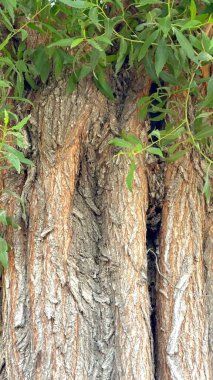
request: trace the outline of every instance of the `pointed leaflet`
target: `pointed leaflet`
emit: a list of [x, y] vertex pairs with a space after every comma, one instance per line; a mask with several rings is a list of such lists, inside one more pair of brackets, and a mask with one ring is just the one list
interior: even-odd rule
[[21, 170], [21, 165], [20, 161], [14, 154], [8, 153], [9, 154], [5, 154], [4, 156], [16, 170], [19, 174]]
[[130, 133], [126, 133], [125, 131], [122, 131], [121, 135], [123, 139], [133, 144], [134, 145], [141, 144], [142, 146], [142, 143], [140, 139], [136, 136], [135, 135]]
[[28, 122], [31, 116], [30, 114], [29, 116], [28, 116], [24, 118], [16, 125], [12, 127], [12, 130], [17, 130], [22, 129], [24, 125]]
[[5, 269], [7, 269], [8, 265], [8, 253], [7, 255], [8, 250], [8, 246], [6, 240], [1, 237], [0, 238], [0, 262]]
[[162, 152], [160, 148], [152, 147], [146, 149], [149, 153], [159, 156], [163, 158], [164, 157]]
[[133, 181], [134, 177], [134, 173], [136, 168], [136, 164], [135, 161], [132, 161], [131, 165], [130, 166], [128, 174], [126, 178], [126, 184], [129, 190], [130, 191], [132, 192]]
[[81, 9], [89, 8], [94, 6], [93, 4], [87, 1], [75, 0], [76, 1], [66, 0], [60, 0], [60, 2], [64, 4], [74, 8]]
[[196, 140], [201, 140], [208, 137], [213, 136], [213, 127], [210, 123], [210, 125], [208, 125], [202, 128], [202, 130], [200, 131], [194, 136]]
[[138, 57], [138, 62], [142, 60], [145, 56], [151, 44], [157, 39], [159, 32], [159, 30], [156, 30], [148, 36], [141, 49], [140, 50]]
[[127, 148], [128, 149], [132, 149], [132, 144], [129, 142], [121, 138], [114, 138], [110, 140], [109, 143], [109, 144], [113, 145], [117, 147]]
[[177, 39], [183, 50], [190, 59], [194, 61], [195, 59], [195, 54], [190, 42], [189, 41], [179, 30], [175, 30], [175, 32]]
[[116, 64], [116, 74], [118, 73], [123, 64], [126, 54], [127, 48], [127, 44], [123, 37], [121, 37], [120, 48], [119, 47], [118, 58]]
[[97, 66], [97, 72], [96, 70], [94, 80], [96, 85], [105, 96], [109, 98], [107, 99], [114, 100], [114, 97], [113, 92], [111, 88], [106, 79], [104, 71], [102, 67], [101, 66]]
[[191, 0], [190, 7], [189, 7], [191, 15], [191, 20], [195, 19], [197, 11], [196, 4], [194, 0]]
[[7, 218], [6, 211], [4, 209], [0, 209], [0, 223], [5, 224], [3, 225], [7, 225], [7, 221], [6, 216]]
[[159, 75], [167, 61], [168, 55], [168, 49], [164, 38], [163, 37], [160, 41], [156, 50], [155, 59], [155, 68], [157, 76], [159, 76]]

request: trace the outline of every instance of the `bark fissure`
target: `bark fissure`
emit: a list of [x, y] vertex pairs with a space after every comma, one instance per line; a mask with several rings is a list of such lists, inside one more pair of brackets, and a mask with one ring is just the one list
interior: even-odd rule
[[[116, 103], [109, 103], [89, 81], [83, 85], [71, 96], [65, 94], [66, 83], [62, 81], [44, 89], [37, 96], [30, 130], [31, 156], [35, 164], [34, 172], [29, 172], [16, 179], [13, 172], [5, 178], [5, 184], [26, 199], [26, 218], [19, 204], [6, 194], [2, 200], [23, 228], [18, 231], [9, 231], [8, 237], [13, 245], [9, 268], [4, 277], [3, 315], [4, 319], [3, 343], [7, 380], [93, 380], [128, 380], [133, 379], [156, 380], [211, 380], [208, 341], [211, 346], [212, 328], [208, 325], [204, 283], [206, 277], [207, 295], [212, 294], [211, 267], [212, 263], [210, 255], [211, 238], [207, 241], [205, 259], [207, 270], [203, 272], [204, 207], [193, 165], [189, 160], [177, 166], [166, 165], [152, 156], [138, 157], [138, 167], [135, 177], [133, 194], [126, 189], [125, 180], [129, 165], [128, 157], [113, 157], [114, 150], [107, 142], [122, 129], [135, 134], [143, 140], [147, 140], [148, 124], [139, 121], [136, 108], [138, 98], [150, 93], [150, 81], [145, 78], [131, 77], [124, 72], [117, 87], [120, 92]], [[207, 313], [212, 314], [211, 302]], [[186, 350], [190, 340], [190, 353]]]

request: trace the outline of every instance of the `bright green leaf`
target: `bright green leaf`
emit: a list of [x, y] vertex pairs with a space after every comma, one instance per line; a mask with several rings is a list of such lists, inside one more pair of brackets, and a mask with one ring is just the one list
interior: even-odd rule
[[71, 7], [79, 9], [84, 9], [89, 8], [94, 6], [95, 5], [87, 1], [75, 0], [76, 1], [66, 0], [58, 0], [62, 3]]
[[29, 120], [31, 116], [30, 114], [29, 116], [28, 116], [24, 118], [16, 125], [11, 128], [13, 130], [18, 130], [22, 129], [24, 125], [26, 125]]
[[8, 265], [8, 246], [6, 240], [1, 237], [0, 238], [0, 262], [4, 268], [5, 269], [7, 269]]
[[20, 160], [14, 155], [10, 153], [6, 153], [4, 156], [16, 170], [19, 174], [21, 170], [21, 167]]
[[122, 36], [121, 38], [120, 47], [119, 49], [118, 56], [116, 64], [116, 75], [119, 72], [124, 62], [126, 56], [127, 48], [127, 44], [124, 38]]
[[191, 18], [192, 20], [195, 19], [197, 11], [196, 4], [194, 0], [191, 0], [189, 9], [190, 9]]
[[0, 209], [0, 223], [4, 225], [7, 225], [6, 212], [4, 209]]
[[117, 147], [127, 148], [128, 149], [132, 149], [133, 147], [131, 143], [121, 138], [114, 138], [110, 140], [109, 143], [109, 144], [113, 145]]
[[164, 157], [162, 152], [160, 148], [152, 147], [150, 147], [146, 149], [147, 151], [148, 152], [155, 155], [159, 156], [163, 158]]
[[132, 162], [129, 169], [126, 179], [127, 188], [132, 192], [133, 182], [134, 177], [134, 173], [136, 169], [136, 165], [135, 161], [132, 161]]

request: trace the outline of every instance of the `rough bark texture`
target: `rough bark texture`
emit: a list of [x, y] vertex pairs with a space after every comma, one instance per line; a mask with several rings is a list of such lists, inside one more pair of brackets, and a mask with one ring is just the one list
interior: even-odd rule
[[[133, 195], [129, 193], [125, 187], [125, 176], [129, 166], [126, 160], [114, 161], [108, 146], [108, 139], [121, 128], [116, 119], [117, 106], [108, 104], [106, 99], [89, 84], [85, 87], [81, 86], [73, 96], [64, 95], [65, 82], [55, 88], [51, 88], [39, 94], [31, 132], [35, 161], [36, 172], [28, 176], [22, 191], [29, 204], [24, 235], [23, 230], [13, 234], [13, 251], [10, 256], [10, 267], [5, 276], [5, 293], [4, 312], [5, 320], [4, 337], [6, 344], [6, 366], [8, 379], [137, 379], [143, 377], [153, 380], [152, 341], [149, 320], [150, 310], [146, 272], [146, 227], [147, 187], [143, 161], [140, 166]], [[122, 113], [123, 127], [140, 135], [141, 123], [136, 119], [135, 96], [131, 91], [132, 100], [128, 99]]]
[[182, 164], [167, 167], [165, 180], [166, 192], [166, 197], [163, 209], [160, 242], [160, 273], [158, 277], [157, 302], [158, 344], [158, 380], [173, 379], [177, 380], [190, 379], [212, 379], [210, 366], [208, 340], [208, 325], [205, 288], [203, 247], [205, 214], [203, 197], [199, 188], [199, 175], [195, 171], [191, 161], [188, 157]]
[[[133, 77], [128, 89], [118, 91], [118, 102], [112, 104], [89, 82], [82, 84], [72, 96], [65, 95], [65, 81], [51, 85], [37, 94], [33, 116], [29, 129], [32, 157], [36, 167], [19, 177], [12, 173], [5, 175], [4, 185], [22, 195], [26, 202], [26, 213], [17, 202], [6, 194], [2, 198], [2, 202], [22, 226], [21, 230], [7, 232], [12, 245], [9, 268], [4, 276], [3, 319], [3, 351], [0, 366], [0, 379], [15, 380], [115, 380], [154, 380], [194, 380], [211, 379], [212, 341], [213, 337], [212, 315], [212, 259], [210, 222], [205, 232], [205, 209], [197, 178], [197, 174], [190, 159], [180, 165], [167, 166], [165, 178], [165, 196], [160, 237], [160, 255], [157, 283], [157, 331], [155, 324], [155, 300], [151, 298], [152, 310], [150, 304], [150, 280], [147, 276], [147, 231], [147, 209], [149, 224], [159, 224], [159, 211], [162, 206], [164, 165], [158, 164], [156, 160], [147, 163], [144, 156], [139, 158], [133, 194], [126, 189], [125, 180], [128, 169], [128, 159], [121, 156], [113, 159], [114, 149], [109, 147], [108, 140], [123, 128], [134, 133], [142, 139], [146, 139], [147, 125], [138, 121], [136, 107], [137, 97], [149, 94], [150, 82], [145, 78]], [[205, 242], [205, 258], [206, 268], [204, 273], [203, 247]], [[155, 251], [157, 239], [150, 243]], [[6, 366], [2, 372], [1, 366], [5, 359]], [[157, 250], [152, 256], [157, 259]], [[209, 301], [206, 305], [206, 291]], [[128, 96], [123, 94], [128, 90]]]

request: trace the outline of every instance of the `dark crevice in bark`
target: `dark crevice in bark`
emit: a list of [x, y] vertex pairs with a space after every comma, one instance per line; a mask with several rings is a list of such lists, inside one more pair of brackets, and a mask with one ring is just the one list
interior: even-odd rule
[[155, 379], [157, 380], [156, 374], [157, 354], [157, 331], [156, 308], [156, 280], [157, 270], [156, 263], [158, 259], [158, 242], [159, 226], [154, 232], [148, 225], [147, 230], [147, 264], [148, 288], [149, 292], [151, 309], [150, 318], [150, 323], [152, 335], [153, 343], [153, 353], [155, 373]]
[[114, 91], [116, 98], [116, 116], [118, 121], [122, 116], [125, 104], [125, 101], [128, 95], [128, 91], [131, 83], [131, 74], [130, 70], [127, 70], [128, 65], [129, 64], [125, 63], [119, 73], [116, 77], [114, 83]]
[[158, 359], [157, 346], [157, 319], [156, 300], [157, 294], [156, 292], [157, 280], [159, 245], [159, 236], [161, 224], [163, 202], [164, 196], [164, 170], [165, 164], [155, 157], [147, 156], [147, 175], [149, 187], [149, 206], [147, 212], [147, 228], [146, 233], [147, 255], [147, 268], [148, 286], [151, 308], [150, 321], [153, 343], [153, 351], [155, 374], [155, 379], [157, 380], [157, 363]]

